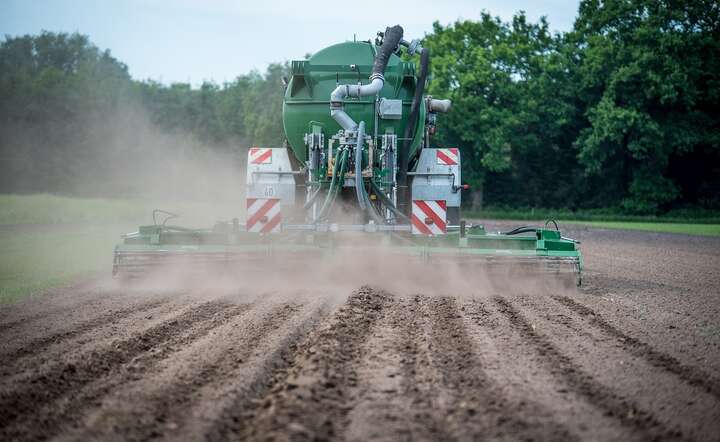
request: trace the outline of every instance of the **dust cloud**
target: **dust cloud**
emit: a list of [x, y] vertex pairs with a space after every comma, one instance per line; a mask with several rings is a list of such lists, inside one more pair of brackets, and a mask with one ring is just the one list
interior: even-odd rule
[[179, 224], [194, 226], [210, 226], [217, 220], [227, 220], [244, 215], [244, 182], [246, 147], [241, 141], [230, 144], [219, 144], [198, 141], [181, 128], [170, 132], [157, 128], [142, 109], [131, 108], [120, 112], [119, 118], [114, 124], [104, 128], [105, 150], [99, 155], [107, 155], [113, 166], [105, 180], [93, 175], [82, 177], [91, 183], [104, 182], [103, 193], [130, 198], [139, 198], [155, 202], [158, 208], [180, 214]]
[[115, 282], [119, 285], [141, 291], [185, 291], [203, 296], [222, 297], [240, 302], [254, 302], [258, 300], [270, 300], [274, 302], [306, 302], [319, 299], [334, 305], [343, 304], [352, 293], [365, 286], [396, 296], [411, 296], [418, 295], [451, 297], [459, 299], [476, 299], [509, 294], [558, 294], [575, 292], [570, 279], [529, 271], [527, 266], [508, 264], [492, 267], [481, 262], [453, 259], [425, 261], [419, 257], [405, 255], [390, 246], [364, 246], [347, 243], [329, 255], [303, 253], [299, 254], [278, 252], [274, 257], [264, 256], [262, 252], [231, 262], [219, 264], [181, 262], [151, 269], [134, 278]]
[[[193, 128], [176, 126], [161, 120], [172, 116], [154, 116], [138, 102], [119, 103], [110, 111], [94, 113], [86, 109], [72, 110], [77, 114], [72, 123], [9, 121], [1, 123], [0, 150], [3, 160], [0, 186], [3, 192], [22, 194], [44, 192], [82, 198], [105, 198], [148, 202], [148, 206], [181, 213], [184, 224], [207, 225], [217, 219], [230, 219], [244, 214], [244, 176], [247, 141], [238, 139], [226, 142], [199, 139], [191, 134]], [[149, 213], [139, 222], [148, 223]]]
[[[189, 227], [211, 227], [216, 222], [245, 217], [245, 191], [244, 187], [247, 145], [240, 140], [225, 145], [199, 141], [182, 128], [169, 131], [159, 128], [145, 110], [137, 106], [121, 105], [110, 115], [88, 115], [83, 127], [87, 138], [78, 154], [87, 165], [64, 177], [63, 185], [71, 194], [136, 199], [154, 202], [154, 207], [181, 215], [171, 223]], [[503, 292], [537, 290], [539, 283], [521, 271], [506, 273], [501, 278], [462, 258], [437, 262], [424, 262], [418, 257], [400, 253], [398, 249], [374, 242], [381, 235], [362, 234], [336, 235], [335, 243], [340, 247], [330, 255], [296, 255], [280, 254], [274, 257], [254, 256], [217, 268], [189, 263], [166, 267], [132, 283], [137, 290], [162, 291], [228, 292], [244, 302], [271, 295], [277, 298], [314, 298], [319, 296], [340, 302], [361, 286], [370, 286], [398, 295], [416, 294], [473, 297]], [[365, 222], [364, 215], [359, 213], [354, 190], [350, 188], [339, 194], [331, 213], [332, 222], [359, 224]], [[303, 221], [303, 215], [286, 207], [286, 217], [292, 213], [295, 221]], [[137, 224], [146, 224], [152, 221], [149, 213]]]

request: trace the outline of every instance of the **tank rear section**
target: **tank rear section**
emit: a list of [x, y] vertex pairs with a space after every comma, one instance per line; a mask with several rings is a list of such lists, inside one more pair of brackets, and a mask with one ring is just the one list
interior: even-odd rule
[[[301, 162], [308, 161], [308, 133], [314, 133], [323, 136], [323, 148], [327, 148], [327, 142], [339, 131], [343, 129], [331, 116], [328, 109], [331, 92], [340, 84], [359, 84], [366, 83], [372, 71], [374, 59], [378, 49], [374, 42], [363, 41], [339, 43], [321, 50], [306, 60], [292, 62], [290, 79], [286, 88], [283, 104], [283, 125], [288, 142], [296, 158]], [[385, 83], [377, 95], [347, 98], [344, 104], [346, 112], [356, 121], [364, 121], [366, 134], [371, 134], [376, 141], [386, 134], [402, 135], [407, 127], [413, 98], [417, 85], [416, 64], [402, 59], [394, 53], [390, 57], [384, 74]], [[410, 156], [416, 156], [421, 144], [425, 127], [425, 103], [422, 101], [410, 151]]]

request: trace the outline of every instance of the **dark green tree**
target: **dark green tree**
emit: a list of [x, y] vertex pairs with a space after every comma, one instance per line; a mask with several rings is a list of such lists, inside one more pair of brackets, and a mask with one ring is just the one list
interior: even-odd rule
[[[529, 23], [523, 13], [517, 14], [509, 24], [486, 13], [482, 13], [479, 21], [460, 21], [446, 27], [435, 23], [433, 33], [425, 38], [425, 45], [430, 48], [432, 56], [432, 79], [429, 90], [434, 95], [453, 99], [453, 110], [441, 121], [440, 142], [461, 146], [464, 177], [476, 190], [473, 195], [474, 206], [479, 207], [486, 183], [492, 189], [503, 189], [500, 199], [510, 204], [545, 205], [564, 205], [563, 201], [548, 200], [549, 190], [558, 188], [552, 182], [566, 179], [574, 163], [573, 152], [568, 150], [568, 132], [574, 124], [576, 109], [567, 89], [567, 64], [561, 49], [562, 39], [549, 33], [547, 22], [542, 18], [538, 24]], [[509, 183], [486, 182], [492, 178], [504, 179]]]
[[[577, 92], [585, 112], [586, 124], [577, 138], [580, 162], [590, 174], [605, 175], [608, 181], [619, 181], [625, 190], [622, 203], [627, 210], [639, 213], [654, 213], [681, 197], [682, 191], [677, 179], [670, 175], [670, 162], [694, 155], [706, 155], [717, 160], [717, 153], [720, 146], [720, 8], [717, 2], [701, 0], [659, 2], [650, 0], [588, 0], [581, 3], [578, 18], [568, 40], [574, 49]], [[697, 179], [711, 178], [696, 175]]]

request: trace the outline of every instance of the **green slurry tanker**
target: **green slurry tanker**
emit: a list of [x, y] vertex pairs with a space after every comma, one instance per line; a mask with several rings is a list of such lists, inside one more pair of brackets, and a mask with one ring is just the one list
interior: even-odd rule
[[[423, 94], [428, 74], [430, 54], [417, 40], [406, 41], [401, 26], [393, 26], [380, 33], [375, 41], [356, 41], [339, 43], [320, 50], [307, 60], [293, 61], [291, 76], [285, 85], [282, 119], [287, 141], [284, 147], [253, 147], [248, 149], [244, 224], [237, 219], [217, 223], [212, 229], [191, 229], [167, 224], [174, 215], [159, 211], [153, 212], [154, 225], [141, 226], [137, 232], [127, 234], [115, 249], [113, 274], [129, 275], [174, 262], [248, 264], [271, 256], [274, 262], [295, 258], [308, 262], [317, 257], [332, 257], [340, 251], [369, 254], [369, 259], [419, 260], [431, 265], [435, 262], [455, 262], [469, 269], [518, 266], [570, 278], [579, 285], [583, 262], [574, 240], [563, 237], [553, 221], [540, 228], [524, 227], [502, 233], [487, 233], [482, 225], [471, 225], [461, 219], [461, 156], [462, 148], [433, 146], [436, 119], [450, 110], [452, 102]], [[419, 64], [401, 59], [402, 52], [419, 56]]]

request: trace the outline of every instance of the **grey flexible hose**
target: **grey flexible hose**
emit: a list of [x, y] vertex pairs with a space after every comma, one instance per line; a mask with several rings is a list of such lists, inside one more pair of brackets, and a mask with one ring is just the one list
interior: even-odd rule
[[322, 219], [329, 208], [334, 202], [334, 197], [337, 192], [338, 185], [337, 180], [338, 175], [344, 174], [344, 169], [346, 162], [348, 153], [347, 150], [343, 150], [337, 160], [334, 168], [329, 190], [324, 202], [318, 215], [313, 222], [316, 223]]
[[357, 131], [357, 141], [355, 149], [355, 187], [358, 204], [363, 212], [367, 209], [366, 201], [363, 194], [364, 188], [363, 189], [362, 168], [362, 151], [365, 125], [364, 121], [361, 121], [358, 126]]

